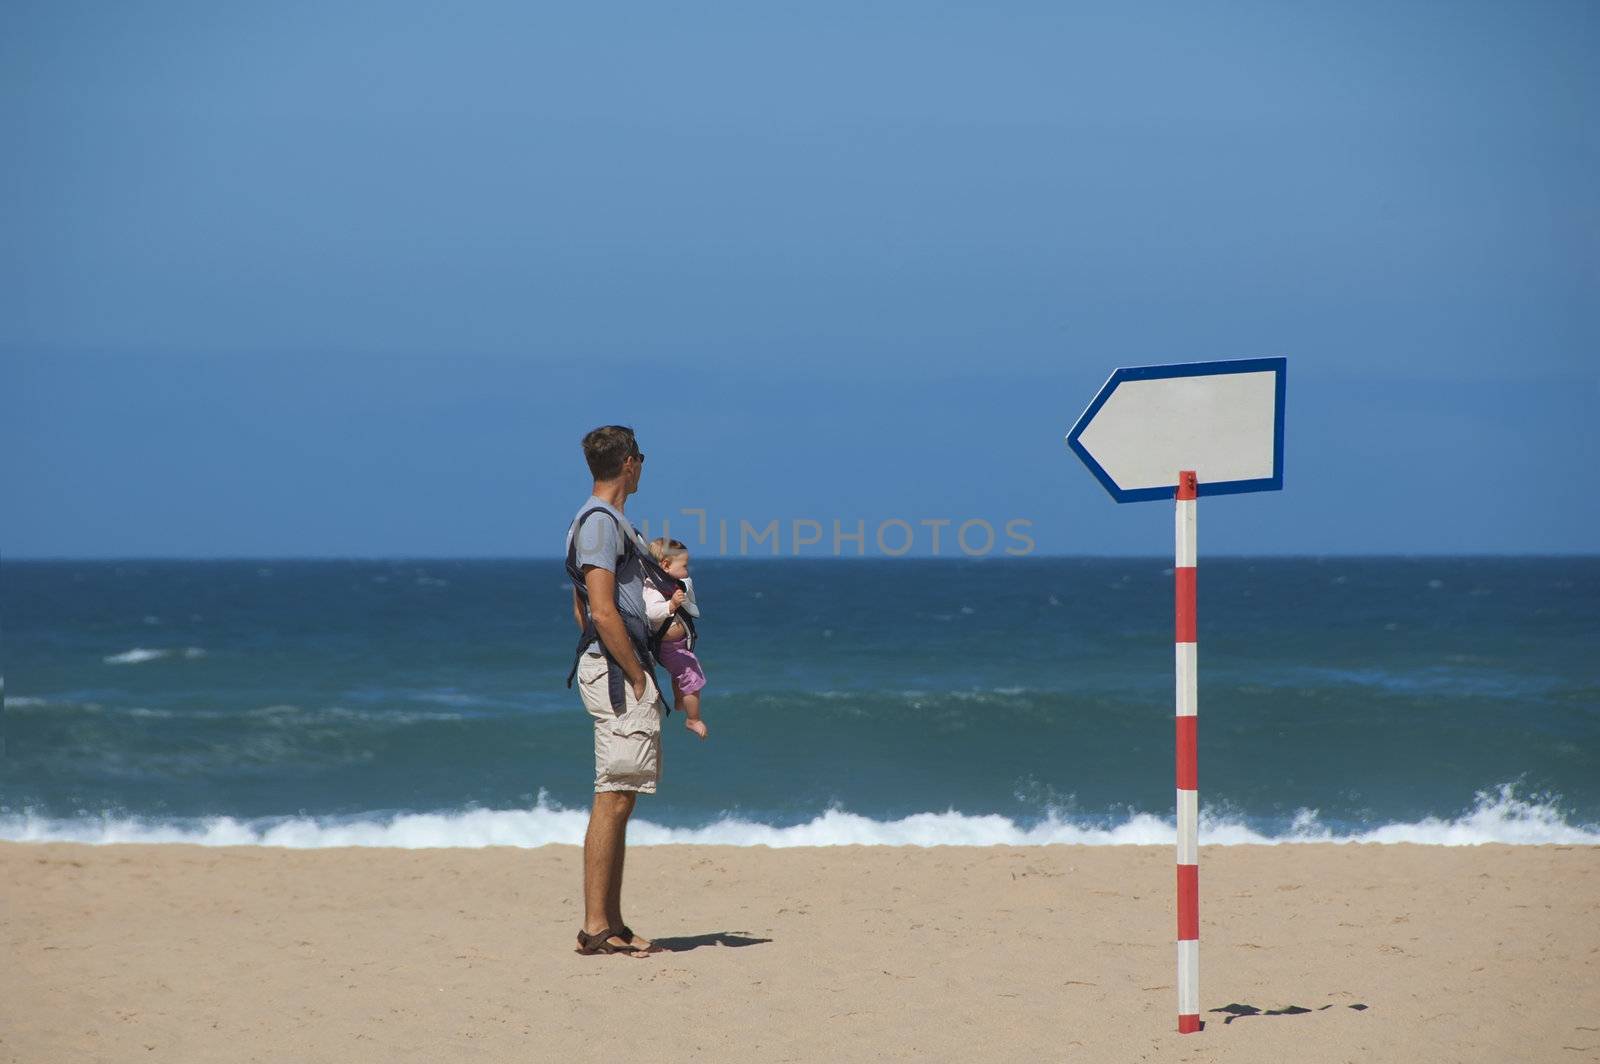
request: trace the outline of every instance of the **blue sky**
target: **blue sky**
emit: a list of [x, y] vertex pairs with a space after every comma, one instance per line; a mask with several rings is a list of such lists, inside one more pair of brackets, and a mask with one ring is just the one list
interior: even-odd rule
[[0, 436], [5, 556], [551, 555], [587, 486], [576, 440], [595, 423], [633, 423], [649, 456], [639, 517], [704, 507], [712, 520], [862, 522], [893, 520], [1027, 520], [1038, 553], [1168, 553], [1171, 517], [1162, 504], [1114, 506], [1061, 440], [1114, 366], [1285, 354], [1290, 366], [1286, 491], [1206, 503], [1201, 550], [1217, 553], [1592, 552], [1600, 390], [1600, 11], [1590, 4], [1130, 5], [369, 5], [8, 3], [0, 13], [0, 233]]

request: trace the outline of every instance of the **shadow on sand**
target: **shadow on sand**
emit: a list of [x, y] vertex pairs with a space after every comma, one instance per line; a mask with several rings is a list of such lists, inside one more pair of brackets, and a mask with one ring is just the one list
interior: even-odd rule
[[[1340, 1006], [1329, 1004], [1313, 1009], [1292, 1005], [1279, 1009], [1263, 1010], [1257, 1007], [1244, 1004], [1234, 1003], [1208, 1011], [1212, 1012], [1228, 1014], [1223, 1024], [1230, 1024], [1240, 1018], [1256, 1016], [1283, 1016], [1307, 1014], [1316, 1011], [1323, 1011]], [[1365, 1011], [1369, 1006], [1359, 1003], [1343, 1006], [1358, 1011]]]
[[719, 932], [692, 936], [658, 938], [654, 940], [654, 945], [662, 952], [683, 952], [703, 947], [721, 946], [726, 947], [740, 947], [756, 945], [771, 942], [771, 939], [752, 937], [745, 933]]

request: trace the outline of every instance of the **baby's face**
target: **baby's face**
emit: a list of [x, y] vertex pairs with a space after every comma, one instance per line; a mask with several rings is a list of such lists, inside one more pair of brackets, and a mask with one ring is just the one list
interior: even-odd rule
[[676, 579], [682, 579], [688, 576], [689, 569], [688, 562], [688, 556], [686, 553], [672, 556], [666, 559], [662, 564], [663, 569]]

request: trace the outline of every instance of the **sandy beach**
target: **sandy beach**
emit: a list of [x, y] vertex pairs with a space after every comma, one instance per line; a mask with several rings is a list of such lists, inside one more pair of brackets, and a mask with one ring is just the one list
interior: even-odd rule
[[1158, 847], [826, 848], [645, 847], [628, 856], [629, 922], [667, 949], [646, 959], [575, 955], [580, 852], [572, 847], [413, 850], [0, 844], [6, 962], [0, 986], [0, 1059], [13, 1064], [100, 1061], [242, 1062], [321, 1061], [833, 1060], [1600, 1061], [1600, 848], [1308, 845], [1212, 848], [1202, 854], [1202, 1033], [1174, 1033], [1172, 852]]

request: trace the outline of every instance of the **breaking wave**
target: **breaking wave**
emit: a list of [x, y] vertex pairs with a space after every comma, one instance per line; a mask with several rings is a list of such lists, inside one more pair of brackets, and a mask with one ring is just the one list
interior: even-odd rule
[[[494, 846], [535, 847], [552, 844], [582, 845], [587, 810], [562, 808], [541, 795], [533, 808], [333, 817], [147, 819], [110, 817], [47, 818], [28, 813], [0, 815], [0, 840], [29, 842], [126, 843], [181, 843], [209, 846], [463, 848]], [[669, 827], [638, 818], [629, 825], [629, 842], [635, 845], [683, 844], [785, 847], [857, 845], [917, 846], [958, 845], [1173, 845], [1174, 822], [1140, 812], [1114, 823], [1048, 813], [1036, 823], [1024, 825], [1001, 815], [969, 815], [953, 811], [920, 813], [897, 820], [878, 820], [835, 808], [806, 822], [782, 827], [728, 815], [699, 827]], [[1493, 843], [1520, 845], [1600, 845], [1600, 825], [1574, 825], [1553, 804], [1517, 798], [1510, 784], [1477, 794], [1474, 806], [1455, 818], [1432, 817], [1341, 832], [1321, 822], [1315, 811], [1302, 810], [1285, 829], [1275, 832], [1232, 818], [1201, 817], [1201, 845], [1349, 844], [1358, 843], [1460, 846]]]

